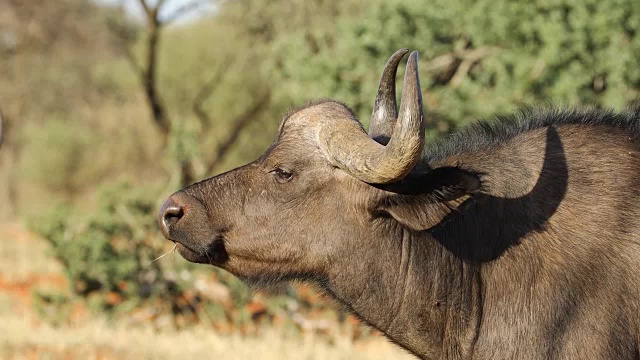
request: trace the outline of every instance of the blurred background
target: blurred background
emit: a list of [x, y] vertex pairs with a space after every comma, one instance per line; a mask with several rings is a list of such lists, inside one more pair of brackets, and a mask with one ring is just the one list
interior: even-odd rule
[[156, 229], [155, 216], [163, 199], [183, 186], [256, 159], [272, 141], [285, 110], [314, 98], [333, 98], [349, 104], [367, 127], [379, 75], [389, 55], [403, 46], [420, 52], [420, 69], [429, 137], [442, 136], [475, 119], [510, 113], [530, 105], [625, 107], [637, 99], [640, 88], [640, 8], [636, 0], [433, 0], [429, 1], [373, 0], [0, 0], [0, 106], [7, 120], [0, 155], [0, 358], [171, 358], [362, 359], [409, 358], [305, 285], [287, 285], [268, 293], [252, 291], [229, 274], [211, 267], [190, 265], [174, 252], [155, 262], [149, 262], [172, 248]]

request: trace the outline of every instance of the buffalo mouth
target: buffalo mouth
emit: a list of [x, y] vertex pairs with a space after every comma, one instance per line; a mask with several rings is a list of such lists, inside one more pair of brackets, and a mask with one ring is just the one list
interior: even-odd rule
[[228, 261], [229, 257], [227, 253], [222, 239], [217, 238], [204, 248], [199, 249], [195, 249], [187, 245], [182, 242], [176, 241], [177, 251], [185, 260], [195, 263], [208, 264], [216, 266], [222, 266]]

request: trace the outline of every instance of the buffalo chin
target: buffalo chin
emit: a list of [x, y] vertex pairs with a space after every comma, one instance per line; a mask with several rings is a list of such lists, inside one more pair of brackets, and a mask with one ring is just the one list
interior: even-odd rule
[[207, 255], [192, 250], [184, 245], [180, 243], [176, 243], [177, 245], [177, 250], [180, 255], [186, 260], [190, 262], [197, 263], [206, 264], [210, 264], [213, 262], [208, 259]]
[[208, 264], [221, 267], [228, 261], [229, 257], [226, 251], [223, 241], [217, 236], [216, 239], [202, 249], [196, 250], [180, 242], [176, 242], [178, 252], [185, 260], [196, 263]]

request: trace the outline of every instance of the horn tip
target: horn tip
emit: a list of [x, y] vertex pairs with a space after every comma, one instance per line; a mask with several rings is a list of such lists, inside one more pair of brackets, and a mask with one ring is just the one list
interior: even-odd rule
[[407, 65], [406, 70], [407, 68], [407, 74], [408, 72], [412, 72], [417, 74], [418, 68], [418, 51], [413, 51], [409, 56], [407, 60]]
[[409, 52], [409, 48], [401, 48], [393, 53], [390, 57], [388, 61], [387, 65], [392, 65], [392, 67], [396, 67], [397, 69], [397, 65], [405, 55]]

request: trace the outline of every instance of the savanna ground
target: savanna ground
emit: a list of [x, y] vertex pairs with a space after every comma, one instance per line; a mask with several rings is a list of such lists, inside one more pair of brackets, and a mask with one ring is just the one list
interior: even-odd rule
[[[33, 291], [52, 290], [64, 291], [68, 285], [63, 275], [61, 266], [48, 256], [47, 244], [29, 232], [20, 223], [8, 223], [0, 227], [0, 333], [0, 359], [183, 359], [187, 358], [262, 359], [410, 359], [413, 358], [379, 336], [372, 336], [354, 341], [347, 335], [322, 336], [312, 333], [301, 333], [275, 328], [266, 328], [257, 335], [245, 336], [238, 334], [220, 335], [214, 328], [201, 325], [182, 330], [158, 330], [140, 323], [133, 325], [125, 319], [113, 321], [91, 313], [79, 303], [75, 304], [70, 317], [62, 323], [55, 325], [43, 320], [35, 308]], [[170, 259], [164, 261], [184, 261], [177, 258]]]

